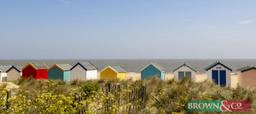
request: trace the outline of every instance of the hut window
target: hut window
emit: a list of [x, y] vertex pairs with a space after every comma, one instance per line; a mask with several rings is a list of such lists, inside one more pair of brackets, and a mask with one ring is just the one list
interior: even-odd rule
[[179, 71], [178, 74], [178, 80], [182, 80], [186, 77], [190, 79], [191, 79], [192, 75], [193, 74], [189, 71]]
[[181, 71], [179, 72], [178, 73], [178, 79], [180, 80], [184, 79], [185, 74], [183, 74], [185, 73]]
[[192, 73], [188, 71], [185, 73], [185, 76], [189, 78], [190, 79], [191, 79]]

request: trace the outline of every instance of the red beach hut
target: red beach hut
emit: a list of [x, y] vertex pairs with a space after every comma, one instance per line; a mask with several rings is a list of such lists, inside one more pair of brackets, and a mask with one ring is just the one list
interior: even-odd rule
[[48, 66], [44, 64], [31, 64], [31, 63], [27, 65], [22, 69], [22, 77], [26, 78], [31, 77], [35, 79], [48, 79]]

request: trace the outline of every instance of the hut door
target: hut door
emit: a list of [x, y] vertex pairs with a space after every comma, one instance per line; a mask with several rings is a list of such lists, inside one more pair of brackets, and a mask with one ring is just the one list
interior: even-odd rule
[[219, 78], [219, 74], [218, 70], [212, 70], [212, 79], [214, 83], [218, 84], [219, 80], [219, 79], [218, 76]]
[[222, 86], [226, 86], [226, 71], [224, 70], [212, 70], [212, 78], [213, 82], [217, 84], [218, 85]]
[[220, 73], [220, 81], [219, 85], [222, 86], [226, 86], [226, 71], [225, 70], [221, 70]]

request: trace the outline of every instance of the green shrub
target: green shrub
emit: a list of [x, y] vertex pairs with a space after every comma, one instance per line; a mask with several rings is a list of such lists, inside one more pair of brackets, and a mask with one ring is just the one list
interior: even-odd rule
[[82, 92], [84, 92], [87, 97], [92, 95], [96, 93], [94, 92], [97, 92], [100, 88], [100, 86], [98, 85], [99, 84], [91, 81], [89, 81], [85, 83], [82, 85]]

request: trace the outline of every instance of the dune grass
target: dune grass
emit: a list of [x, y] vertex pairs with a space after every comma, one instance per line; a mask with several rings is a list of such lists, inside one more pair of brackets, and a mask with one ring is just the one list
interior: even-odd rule
[[[108, 81], [99, 80], [95, 81], [76, 81], [68, 83], [61, 81], [42, 80], [26, 79], [22, 79], [16, 82], [15, 83], [20, 87], [17, 89], [13, 89], [8, 97], [8, 102], [6, 102], [6, 97], [7, 93], [4, 86], [0, 88], [0, 104], [2, 111], [1, 113], [39, 113], [46, 114], [67, 113], [71, 114], [80, 113], [99, 113], [97, 114], [106, 113], [137, 113], [146, 114], [179, 112], [180, 113], [186, 113], [185, 108], [185, 102], [192, 100], [247, 100], [253, 102], [253, 107], [252, 111], [246, 113], [256, 113], [255, 109], [256, 92], [252, 90], [247, 90], [242, 88], [232, 89], [219, 87], [210, 82], [194, 83], [186, 79], [180, 82], [170, 81], [162, 81], [156, 78], [148, 80], [136, 81], [116, 81], [118, 80]], [[207, 112], [211, 114], [215, 112]]]

